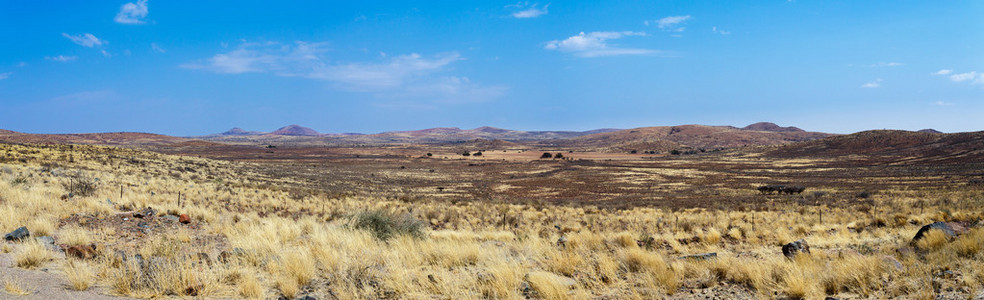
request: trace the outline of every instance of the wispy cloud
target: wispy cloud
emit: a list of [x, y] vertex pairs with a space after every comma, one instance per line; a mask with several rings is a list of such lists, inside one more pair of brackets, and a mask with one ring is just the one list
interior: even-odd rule
[[451, 65], [464, 59], [460, 54], [453, 52], [439, 54], [428, 57], [415, 53], [395, 56], [381, 56], [380, 60], [360, 62], [331, 62], [326, 56], [328, 51], [327, 44], [319, 43], [297, 42], [291, 45], [272, 42], [266, 43], [245, 43], [231, 51], [217, 54], [210, 58], [196, 62], [181, 64], [182, 68], [203, 70], [220, 74], [270, 73], [277, 76], [306, 78], [324, 81], [341, 90], [370, 93], [388, 98], [434, 97], [434, 101], [447, 101], [452, 103], [483, 101], [497, 97], [506, 91], [504, 87], [482, 85], [474, 83], [466, 77], [450, 75]]
[[950, 75], [949, 77], [951, 81], [958, 82], [971, 81], [977, 78], [979, 74], [975, 71], [971, 71], [971, 72], [962, 73]]
[[145, 23], [144, 19], [148, 14], [147, 0], [139, 0], [135, 3], [127, 3], [121, 6], [120, 10], [114, 19], [117, 23], [126, 24], [143, 24]]
[[0, 73], [0, 80], [4, 80], [10, 77], [13, 73], [14, 72], [6, 72], [4, 73]]
[[76, 35], [70, 35], [66, 33], [62, 33], [62, 35], [70, 40], [74, 43], [82, 46], [92, 48], [92, 47], [101, 46], [108, 43], [104, 40], [102, 40], [91, 34], [87, 33]]
[[712, 27], [712, 32], [723, 35], [730, 35], [731, 33], [730, 31], [720, 30], [716, 26]]
[[947, 102], [941, 100], [933, 102], [934, 105], [941, 106], [953, 106], [954, 104], [950, 102]]
[[538, 3], [531, 4], [528, 2], [522, 2], [515, 4], [511, 5], [507, 5], [506, 8], [512, 10], [511, 16], [515, 18], [535, 18], [548, 13], [548, 8], [550, 4], [545, 5], [540, 8]]
[[680, 16], [670, 16], [659, 19], [652, 22], [648, 21], [644, 21], [644, 24], [648, 26], [653, 23], [660, 29], [666, 31], [681, 32], [685, 30], [686, 28], [682, 26], [687, 20], [691, 19], [691, 15], [684, 15]]
[[45, 59], [60, 62], [68, 62], [76, 60], [79, 57], [75, 56], [71, 56], [57, 55], [59, 56], [50, 57], [52, 56], [45, 57]]
[[588, 33], [582, 32], [576, 35], [563, 40], [555, 40], [547, 42], [544, 48], [548, 50], [554, 50], [568, 52], [580, 57], [599, 57], [604, 56], [627, 55], [654, 54], [661, 52], [659, 51], [650, 49], [628, 48], [624, 48], [609, 44], [609, 40], [614, 40], [630, 36], [645, 36], [646, 34], [642, 32], [623, 31], [621, 32], [592, 32]]
[[166, 53], [167, 51], [155, 43], [151, 43], [151, 47], [152, 51], [159, 53]]
[[984, 73], [975, 71], [966, 72], [962, 73], [954, 73], [954, 70], [950, 69], [941, 69], [941, 70], [931, 73], [931, 75], [936, 76], [944, 76], [950, 80], [954, 82], [967, 82], [973, 85], [979, 85], [984, 86]]
[[904, 64], [905, 63], [895, 62], [877, 62], [879, 63], [869, 64], [864, 66], [871, 67], [894, 67], [903, 66]]
[[861, 85], [861, 88], [877, 88], [881, 87], [881, 82], [884, 81], [880, 78], [879, 78], [872, 81]]

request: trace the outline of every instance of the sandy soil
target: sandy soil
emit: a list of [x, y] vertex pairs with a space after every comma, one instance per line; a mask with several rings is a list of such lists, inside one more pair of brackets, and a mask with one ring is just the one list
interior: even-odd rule
[[0, 280], [5, 281], [12, 278], [23, 290], [30, 292], [27, 296], [15, 296], [0, 290], [0, 299], [42, 299], [46, 300], [61, 299], [131, 299], [120, 297], [108, 296], [105, 287], [95, 286], [86, 291], [75, 291], [70, 288], [67, 280], [60, 267], [55, 264], [49, 264], [42, 268], [34, 270], [27, 270], [14, 267], [12, 255], [8, 253], [0, 254]]

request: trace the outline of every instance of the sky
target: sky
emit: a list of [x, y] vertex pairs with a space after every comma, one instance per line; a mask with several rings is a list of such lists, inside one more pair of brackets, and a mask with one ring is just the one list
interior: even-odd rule
[[813, 131], [848, 133], [873, 129], [937, 129], [945, 132], [984, 131], [984, 1], [580, 1], [546, 2], [445, 1], [123, 1], [0, 1], [0, 128], [28, 133], [65, 133], [134, 131], [189, 136], [221, 132], [233, 127], [266, 132], [294, 123], [328, 133], [353, 132], [366, 133], [444, 127], [472, 128], [486, 126], [523, 130], [581, 130], [691, 124], [742, 126], [763, 120]]

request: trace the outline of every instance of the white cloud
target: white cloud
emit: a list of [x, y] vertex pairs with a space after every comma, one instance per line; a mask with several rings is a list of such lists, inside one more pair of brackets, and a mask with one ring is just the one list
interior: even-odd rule
[[973, 85], [980, 85], [984, 86], [984, 73], [975, 71], [966, 72], [962, 73], [954, 73], [954, 70], [950, 69], [942, 69], [936, 72], [930, 74], [936, 76], [947, 76], [948, 79], [954, 82], [967, 82]]
[[[671, 16], [662, 18], [655, 21], [658, 28], [666, 31], [670, 31], [681, 32], [685, 30], [685, 27], [679, 26], [692, 17], [689, 15], [684, 15], [682, 16]], [[650, 25], [650, 21], [644, 21], [645, 25]]]
[[148, 14], [147, 0], [139, 0], [135, 3], [127, 3], [121, 6], [120, 10], [114, 19], [117, 23], [126, 24], [143, 24], [146, 22], [143, 20]]
[[112, 55], [112, 54], [105, 50], [102, 50], [100, 51], [103, 56], [108, 58], [113, 56]]
[[76, 60], [79, 57], [75, 56], [68, 56], [58, 55], [60, 56], [50, 57], [45, 57], [45, 59], [54, 61], [63, 62], [67, 62]]
[[861, 86], [863, 88], [878, 88], [882, 85], [880, 85], [883, 80], [879, 78], [871, 82], [866, 83]]
[[961, 82], [970, 80], [974, 80], [977, 76], [977, 72], [976, 71], [972, 71], [972, 72], [963, 73], [951, 75], [949, 79], [955, 82]]
[[866, 65], [869, 67], [893, 67], [902, 66], [905, 64], [898, 62], [880, 62], [878, 63]]
[[510, 15], [515, 18], [535, 18], [548, 13], [548, 8], [550, 4], [544, 5], [541, 9], [538, 4], [532, 4], [532, 5], [527, 2], [521, 2], [516, 4], [511, 5], [507, 5], [506, 8], [510, 8], [515, 11]]
[[603, 56], [626, 55], [653, 54], [660, 51], [648, 49], [626, 48], [622, 48], [609, 44], [608, 41], [618, 39], [629, 36], [646, 36], [643, 32], [624, 31], [620, 32], [594, 32], [586, 33], [582, 32], [576, 35], [563, 40], [555, 40], [547, 42], [544, 48], [548, 50], [556, 50], [565, 52], [569, 52], [581, 57], [598, 57]]
[[12, 72], [6, 72], [4, 73], [0, 73], [0, 80], [3, 80], [8, 78], [14, 73]]
[[155, 43], [151, 43], [151, 48], [154, 52], [161, 53], [166, 53], [167, 51]]
[[723, 35], [728, 35], [732, 33], [730, 31], [720, 30], [715, 26], [713, 27], [712, 28], [712, 32], [717, 33]]
[[941, 106], [951, 106], [954, 104], [950, 102], [946, 102], [941, 100], [933, 103], [934, 105]]
[[101, 46], [108, 43], [104, 40], [102, 40], [89, 33], [86, 33], [78, 35], [70, 35], [66, 33], [62, 33], [63, 36], [69, 39], [74, 43], [86, 47], [91, 47]]
[[453, 63], [464, 60], [460, 54], [452, 52], [426, 57], [419, 54], [395, 55], [380, 56], [378, 61], [358, 62], [331, 62], [325, 55], [328, 50], [325, 43], [296, 42], [293, 46], [277, 43], [246, 43], [229, 52], [218, 54], [202, 61], [180, 65], [184, 68], [196, 69], [225, 74], [258, 73], [271, 73], [277, 76], [306, 78], [325, 81], [340, 89], [355, 92], [367, 92], [388, 98], [433, 97], [434, 101], [451, 101], [456, 103], [494, 98], [503, 93], [505, 88], [484, 86], [471, 82], [468, 78], [447, 75]]

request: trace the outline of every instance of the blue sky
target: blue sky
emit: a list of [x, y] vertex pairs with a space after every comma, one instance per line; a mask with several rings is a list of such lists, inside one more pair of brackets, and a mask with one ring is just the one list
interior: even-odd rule
[[847, 133], [870, 129], [937, 129], [948, 132], [984, 130], [984, 1], [609, 1], [521, 2], [453, 1], [417, 2], [327, 1], [138, 1], [1, 1], [0, 10], [0, 128], [35, 133], [138, 131], [180, 135], [208, 134], [234, 127], [265, 131], [296, 122], [323, 132], [374, 132], [442, 127], [470, 128], [488, 126], [526, 130], [579, 130], [687, 124], [736, 125], [765, 121], [817, 131]]

